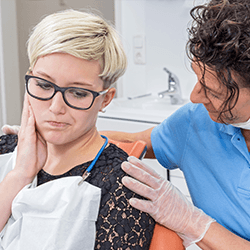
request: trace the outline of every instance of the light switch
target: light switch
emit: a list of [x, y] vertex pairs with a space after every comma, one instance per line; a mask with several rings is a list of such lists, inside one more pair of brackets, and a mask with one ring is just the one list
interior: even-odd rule
[[142, 48], [143, 46], [143, 38], [140, 36], [135, 36], [134, 39], [134, 47], [137, 48]]
[[146, 64], [146, 51], [145, 40], [145, 36], [143, 35], [137, 35], [133, 37], [133, 41], [134, 59], [134, 63], [137, 64]]

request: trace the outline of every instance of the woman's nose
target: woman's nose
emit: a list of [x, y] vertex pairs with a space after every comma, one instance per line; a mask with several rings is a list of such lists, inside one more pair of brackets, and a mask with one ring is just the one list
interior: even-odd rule
[[196, 103], [202, 103], [206, 104], [210, 102], [211, 101], [207, 98], [204, 87], [200, 82], [197, 82], [192, 91], [190, 97], [191, 102]]
[[58, 92], [57, 92], [53, 98], [52, 97], [51, 102], [49, 110], [55, 114], [63, 114], [65, 113], [67, 104], [64, 101], [62, 93]]

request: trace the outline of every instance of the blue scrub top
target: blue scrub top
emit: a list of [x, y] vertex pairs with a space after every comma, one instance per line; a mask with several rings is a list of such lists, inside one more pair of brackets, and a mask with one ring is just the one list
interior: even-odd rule
[[154, 152], [160, 164], [169, 169], [180, 168], [184, 173], [191, 196], [194, 204], [221, 224], [232, 232], [250, 241], [250, 156], [243, 136], [240, 129], [232, 126], [218, 123], [211, 120], [205, 107], [201, 104], [195, 104], [189, 103], [181, 108], [155, 128], [153, 130], [151, 134], [151, 139]]

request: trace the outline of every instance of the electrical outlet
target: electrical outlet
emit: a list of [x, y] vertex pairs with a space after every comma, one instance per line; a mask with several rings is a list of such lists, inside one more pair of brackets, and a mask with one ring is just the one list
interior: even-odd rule
[[134, 63], [137, 64], [146, 64], [146, 51], [145, 40], [145, 36], [143, 35], [137, 35], [133, 37], [133, 41], [134, 59]]

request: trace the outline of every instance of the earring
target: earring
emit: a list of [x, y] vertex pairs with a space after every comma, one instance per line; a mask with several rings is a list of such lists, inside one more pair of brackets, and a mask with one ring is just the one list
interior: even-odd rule
[[100, 112], [105, 113], [107, 111], [102, 109], [101, 108]]

